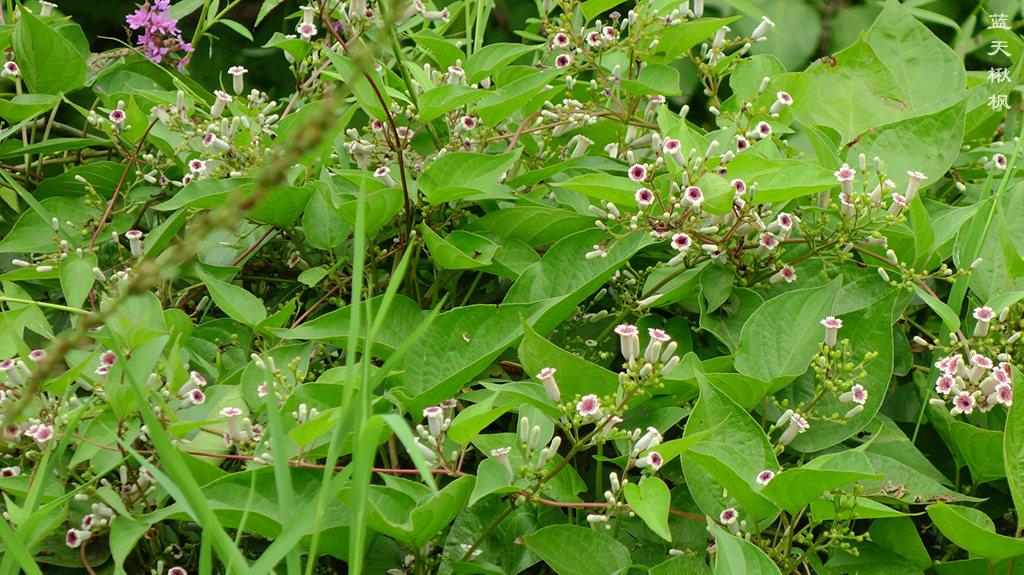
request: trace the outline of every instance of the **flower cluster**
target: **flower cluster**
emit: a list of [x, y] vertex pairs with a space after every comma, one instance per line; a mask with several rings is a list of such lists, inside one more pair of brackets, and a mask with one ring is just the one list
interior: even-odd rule
[[148, 0], [133, 13], [126, 16], [126, 22], [132, 30], [140, 31], [136, 44], [141, 47], [146, 56], [153, 61], [159, 63], [166, 59], [175, 60], [178, 68], [183, 69], [188, 64], [191, 54], [194, 50], [190, 44], [184, 40], [177, 26], [177, 20], [169, 15], [170, 0]]
[[426, 426], [420, 424], [415, 427], [418, 435], [414, 440], [420, 453], [429, 464], [433, 466], [444, 464], [446, 457], [444, 450], [446, 433], [451, 424], [452, 418], [458, 403], [455, 399], [448, 399], [438, 405], [430, 406], [424, 409], [422, 414], [426, 421]]
[[971, 415], [976, 408], [981, 412], [987, 412], [997, 405], [1011, 406], [1013, 401], [1012, 368], [1006, 360], [997, 364], [989, 358], [979, 353], [970, 352], [966, 363], [962, 354], [952, 354], [939, 359], [934, 366], [941, 372], [935, 383], [935, 390], [942, 398], [933, 398], [929, 401], [934, 405], [945, 406], [949, 401], [952, 405], [949, 412], [953, 415]]
[[[117, 515], [113, 509], [104, 503], [94, 503], [91, 507], [91, 512], [82, 518], [79, 528], [72, 528], [67, 531], [65, 537], [65, 542], [68, 547], [77, 548], [96, 534], [107, 528]], [[139, 481], [145, 481], [145, 489], [152, 490], [155, 480], [151, 474], [145, 472], [140, 474]]]

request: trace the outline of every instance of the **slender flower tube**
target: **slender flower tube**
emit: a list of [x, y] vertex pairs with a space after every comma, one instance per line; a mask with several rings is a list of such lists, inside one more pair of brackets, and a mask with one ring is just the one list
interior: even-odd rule
[[241, 94], [244, 89], [244, 76], [248, 71], [245, 67], [236, 65], [237, 66], [232, 66], [228, 69], [228, 73], [232, 76], [232, 83], [233, 91], [237, 94]]
[[143, 254], [143, 244], [142, 240], [144, 235], [140, 230], [130, 230], [125, 233], [125, 238], [128, 239], [131, 253], [133, 257], [141, 257]]
[[841, 319], [836, 318], [833, 316], [829, 316], [819, 321], [825, 328], [824, 344], [828, 347], [833, 347], [836, 343], [838, 330], [842, 327], [843, 323]]
[[973, 310], [973, 316], [977, 321], [974, 331], [974, 335], [980, 337], [985, 337], [989, 330], [990, 323], [995, 316], [995, 312], [991, 307], [985, 306], [977, 307]]
[[846, 164], [844, 163], [839, 170], [835, 171], [834, 174], [841, 187], [842, 191], [847, 194], [852, 194], [853, 190], [853, 186], [852, 183], [856, 176], [856, 172]]
[[556, 403], [560, 402], [561, 397], [559, 388], [555, 380], [554, 375], [557, 369], [549, 367], [545, 367], [536, 376], [543, 386], [545, 391], [550, 399]]
[[431, 406], [423, 409], [423, 415], [427, 420], [429, 430], [432, 437], [439, 440], [443, 432], [443, 424], [444, 420], [443, 415], [443, 409], [438, 406]]
[[785, 446], [792, 442], [798, 434], [804, 433], [810, 427], [807, 421], [801, 415], [793, 412], [789, 420], [789, 425], [780, 438], [778, 443], [782, 446]]
[[638, 330], [635, 326], [627, 324], [620, 324], [614, 330], [616, 334], [620, 336], [620, 349], [624, 358], [630, 361], [639, 356], [639, 349], [640, 345], [639, 341]]
[[211, 117], [215, 118], [219, 118], [223, 112], [227, 104], [231, 102], [233, 96], [223, 91], [217, 90], [214, 92], [215, 98], [214, 102], [211, 107], [210, 112]]
[[909, 178], [905, 196], [908, 203], [913, 200], [922, 182], [928, 178], [922, 172], [912, 171], [908, 171], [907, 174]]

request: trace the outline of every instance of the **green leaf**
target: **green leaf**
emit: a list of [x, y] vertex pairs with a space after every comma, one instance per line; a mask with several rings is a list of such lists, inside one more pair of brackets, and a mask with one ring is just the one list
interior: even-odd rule
[[575, 191], [589, 197], [624, 206], [635, 205], [634, 193], [643, 185], [626, 178], [598, 172], [578, 175], [563, 181], [552, 183], [554, 186]]
[[[892, 377], [893, 349], [892, 312], [896, 293], [890, 292], [889, 296], [874, 305], [842, 316], [844, 325], [839, 334], [839, 339], [849, 339], [853, 357], [860, 357], [869, 352], [878, 353], [877, 357], [865, 366], [866, 377], [858, 381], [869, 393], [863, 410], [851, 419], [843, 421], [815, 421], [807, 432], [800, 434], [790, 445], [795, 449], [806, 452], [818, 451], [847, 439], [869, 424], [883, 404]], [[797, 401], [808, 401], [815, 395], [813, 378], [809, 372], [805, 377], [798, 378], [794, 383], [779, 393], [778, 399], [787, 398], [793, 403]], [[835, 394], [824, 394], [815, 409], [819, 413], [828, 415], [837, 414], [841, 417], [850, 409], [851, 405], [839, 402]], [[817, 336], [823, 332], [821, 325], [812, 330]]]
[[718, 575], [743, 575], [755, 573], [763, 575], [781, 574], [780, 570], [770, 558], [758, 547], [752, 543], [733, 535], [717, 525], [713, 528], [715, 537], [716, 549], [713, 574]]
[[485, 96], [476, 106], [477, 112], [484, 121], [489, 124], [496, 124], [508, 117], [513, 113], [519, 111], [525, 114], [530, 112], [522, 109], [528, 102], [539, 95], [547, 84], [560, 74], [559, 70], [546, 72], [535, 72], [519, 78], [491, 92], [484, 92]]
[[452, 421], [446, 436], [460, 445], [467, 445], [480, 432], [508, 410], [514, 406], [509, 402], [497, 408], [493, 407], [496, 394], [481, 402], [461, 410]]
[[700, 177], [696, 184], [702, 191], [705, 197], [702, 209], [714, 215], [722, 216], [728, 213], [732, 210], [735, 191], [728, 180], [717, 174], [709, 172]]
[[[371, 485], [368, 494], [369, 525], [375, 530], [417, 547], [421, 546], [447, 526], [462, 510], [471, 495], [475, 482], [475, 476], [464, 476], [457, 479], [438, 492], [418, 502], [411, 497], [395, 489], [378, 485]], [[342, 495], [343, 500], [350, 504], [351, 491], [345, 491]]]
[[912, 286], [917, 296], [927, 304], [943, 321], [949, 331], [954, 332], [960, 328], [960, 319], [950, 306], [928, 293], [915, 282]]
[[217, 306], [233, 319], [241, 323], [251, 326], [257, 325], [267, 318], [266, 308], [261, 300], [245, 289], [219, 280], [205, 272], [199, 272], [199, 275]]
[[1024, 554], [1024, 540], [995, 533], [993, 522], [987, 515], [977, 509], [939, 502], [928, 507], [927, 512], [937, 528], [953, 543], [971, 553], [984, 557], [990, 561], [995, 562]]
[[906, 517], [898, 518], [883, 518], [873, 521], [869, 530], [871, 541], [904, 557], [915, 565], [918, 569], [925, 570], [931, 566], [932, 562], [915, 524], [911, 518]]
[[[730, 496], [740, 495], [752, 509], [746, 509], [740, 504], [740, 514], [754, 518], [749, 528], [758, 531], [757, 521], [773, 516], [772, 503], [754, 491], [757, 474], [766, 469], [777, 470], [779, 466], [771, 444], [759, 424], [752, 419], [749, 413], [720, 391], [698, 378], [700, 382], [700, 397], [687, 421], [684, 437], [711, 429], [717, 429], [711, 436], [691, 448], [682, 458], [682, 466], [686, 481], [695, 502], [705, 514], [716, 518], [723, 508], [733, 506], [734, 499], [723, 497], [724, 481], [730, 484]], [[701, 456], [693, 457], [699, 447]], [[713, 468], [717, 474], [711, 473], [707, 467]]]
[[487, 95], [486, 91], [467, 86], [446, 84], [431, 89], [423, 93], [419, 99], [419, 107], [420, 121], [426, 123], [431, 121], [455, 109], [469, 104]]
[[477, 480], [472, 494], [469, 500], [470, 507], [482, 498], [494, 493], [501, 493], [514, 491], [508, 470], [501, 462], [493, 458], [485, 458], [477, 467], [476, 474]]
[[1021, 406], [1021, 402], [1017, 402], [1008, 409], [1003, 437], [1003, 458], [1008, 483], [1014, 506], [1017, 511], [1018, 524], [1024, 524], [1024, 407]]
[[728, 165], [730, 177], [741, 178], [748, 184], [757, 181], [756, 201], [767, 203], [781, 202], [818, 193], [835, 187], [836, 182], [831, 170], [810, 163], [792, 159], [767, 158], [749, 152], [737, 155]]
[[[769, 42], [755, 42], [751, 49], [751, 54], [774, 54], [788, 69], [800, 69], [818, 51], [820, 38], [823, 27], [819, 11], [801, 0], [752, 0], [753, 4], [775, 23], [775, 27], [768, 33]], [[743, 34], [759, 25], [760, 15], [750, 14], [732, 27]]]
[[0, 100], [0, 116], [10, 124], [15, 124], [23, 120], [34, 117], [44, 112], [51, 110], [60, 99], [59, 95], [43, 94], [17, 94], [13, 98]]
[[881, 492], [888, 484], [902, 486], [904, 490], [889, 495], [890, 499], [911, 503], [918, 503], [922, 501], [935, 501], [940, 500], [973, 502], [982, 501], [977, 498], [958, 493], [947, 488], [934, 478], [924, 474], [906, 464], [891, 457], [868, 451], [866, 454], [876, 472], [882, 474], [885, 479], [876, 481], [864, 481], [865, 486], [868, 492]]
[[535, 247], [551, 243], [578, 232], [593, 228], [593, 218], [563, 209], [539, 206], [514, 206], [493, 211], [471, 222], [465, 229], [474, 232], [489, 232], [504, 238], [513, 238]]
[[72, 253], [67, 256], [59, 265], [61, 287], [63, 291], [66, 304], [71, 307], [80, 308], [86, 299], [95, 281], [93, 270], [97, 265], [96, 256], [92, 253], [84, 254], [82, 258]]
[[555, 378], [561, 392], [563, 402], [577, 394], [583, 395], [593, 393], [602, 396], [612, 393], [619, 387], [618, 375], [557, 346], [542, 337], [530, 325], [524, 325], [524, 336], [518, 351], [520, 360], [527, 374], [533, 376], [548, 366], [556, 369]]
[[410, 36], [419, 47], [429, 54], [434, 61], [443, 69], [447, 69], [450, 66], [455, 65], [457, 61], [461, 61], [465, 62], [466, 58], [465, 53], [452, 42], [442, 37], [432, 30], [425, 30]]
[[661, 33], [660, 40], [657, 48], [659, 52], [663, 52], [667, 60], [673, 60], [711, 36], [720, 28], [738, 20], [739, 16], [727, 18], [704, 18], [688, 21], [665, 27]]
[[330, 273], [322, 267], [315, 267], [307, 269], [300, 273], [297, 279], [302, 284], [312, 287], [316, 285], [326, 277]]
[[255, 25], [258, 26], [263, 19], [272, 11], [286, 0], [263, 0], [263, 2], [258, 13], [255, 21]]
[[216, 22], [226, 26], [244, 38], [250, 41], [250, 42], [254, 40], [251, 32], [240, 23], [230, 19], [222, 18]]
[[[505, 303], [543, 302], [546, 308], [540, 319], [541, 323], [532, 324], [539, 331], [546, 331], [554, 328], [555, 324], [570, 315], [577, 304], [587, 296], [595, 292], [634, 254], [652, 241], [647, 233], [631, 233], [621, 238], [608, 242], [607, 234], [597, 229], [592, 229], [568, 236], [547, 251], [541, 261], [527, 269], [506, 294]], [[606, 243], [607, 257], [588, 259], [584, 256], [595, 244]]]
[[949, 428], [955, 442], [957, 451], [967, 464], [974, 482], [978, 484], [1007, 477], [1003, 454], [1004, 432], [976, 427], [961, 421], [950, 419]]
[[429, 203], [443, 203], [451, 200], [449, 190], [467, 188], [482, 192], [494, 191], [500, 186], [499, 179], [519, 157], [521, 151], [517, 150], [504, 154], [489, 155], [464, 152], [455, 152], [446, 154], [429, 165], [418, 180], [419, 189]]
[[881, 478], [874, 471], [867, 457], [859, 451], [845, 451], [834, 454], [823, 455], [798, 468], [788, 469], [778, 474], [762, 490], [762, 494], [793, 515], [810, 502], [821, 497], [824, 492], [867, 478]]
[[639, 484], [629, 483], [623, 489], [627, 502], [635, 513], [658, 535], [666, 541], [672, 541], [672, 536], [669, 530], [668, 517], [671, 497], [667, 485], [660, 479], [653, 476], [642, 478]]
[[473, 53], [466, 62], [464, 67], [467, 83], [471, 84], [476, 83], [494, 74], [497, 70], [510, 64], [522, 56], [538, 50], [542, 46], [505, 43], [496, 43], [488, 45]]
[[86, 62], [72, 43], [27, 10], [21, 10], [14, 30], [13, 43], [15, 57], [25, 82], [31, 92], [45, 94], [57, 94], [70, 92], [84, 85], [87, 71]]
[[629, 93], [642, 96], [649, 95], [677, 95], [681, 94], [679, 70], [665, 64], [651, 63], [643, 68], [635, 80], [629, 79], [620, 80], [624, 91]]
[[622, 0], [587, 0], [580, 5], [580, 8], [586, 21], [590, 21], [600, 14], [622, 3]]
[[623, 544], [605, 534], [595, 530], [571, 525], [564, 524], [546, 527], [524, 538], [527, 547], [539, 556], [557, 575], [612, 575], [623, 573], [631, 564], [629, 551]]
[[330, 190], [322, 188], [310, 196], [302, 216], [302, 225], [307, 241], [313, 246], [322, 250], [329, 250], [342, 243], [351, 232], [351, 227], [339, 214], [333, 203]]
[[829, 315], [841, 284], [837, 279], [822, 286], [790, 291], [765, 302], [751, 316], [743, 326], [740, 343], [735, 362], [737, 371], [767, 381], [779, 378], [796, 376], [805, 372], [824, 334], [819, 321]]
[[497, 245], [484, 237], [461, 230], [457, 230], [449, 234], [447, 238], [441, 238], [428, 226], [422, 224], [419, 228], [434, 263], [440, 269], [451, 269], [455, 270], [479, 268], [490, 264], [495, 253], [499, 249]]
[[205, 0], [182, 0], [175, 3], [169, 8], [169, 15], [175, 19], [181, 19], [199, 10], [203, 5]]

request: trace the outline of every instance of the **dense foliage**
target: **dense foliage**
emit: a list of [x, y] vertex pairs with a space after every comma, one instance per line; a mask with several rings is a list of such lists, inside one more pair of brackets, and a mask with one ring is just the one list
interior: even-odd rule
[[304, 7], [285, 0], [154, 0], [119, 8], [120, 46], [93, 53], [103, 42], [52, 3], [7, 1], [2, 5], [0, 106], [0, 469], [0, 574], [53, 572], [126, 573], [551, 573], [1019, 573], [1024, 566], [1024, 410], [1013, 398], [1024, 348], [1024, 229], [1019, 2], [947, 3], [653, 0], [542, 0], [499, 42], [503, 6], [490, 0], [317, 0]]

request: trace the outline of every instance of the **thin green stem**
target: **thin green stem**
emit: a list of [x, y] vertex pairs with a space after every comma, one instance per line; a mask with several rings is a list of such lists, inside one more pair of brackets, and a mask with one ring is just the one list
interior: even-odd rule
[[83, 315], [88, 315], [92, 313], [90, 311], [62, 305], [19, 298], [0, 295], [0, 301], [30, 305], [35, 305], [41, 307]]

